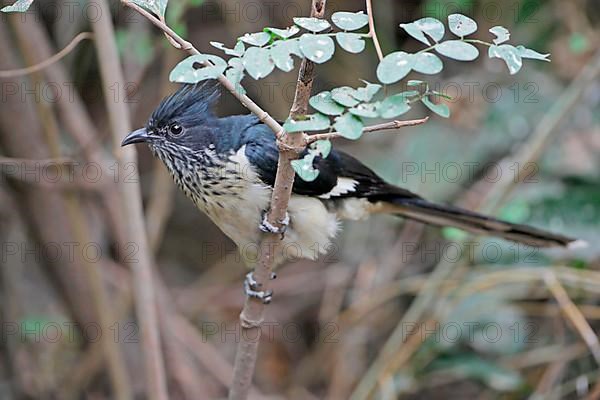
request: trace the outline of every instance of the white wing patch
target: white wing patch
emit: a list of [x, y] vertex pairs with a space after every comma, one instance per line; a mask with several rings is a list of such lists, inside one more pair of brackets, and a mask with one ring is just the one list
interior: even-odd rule
[[317, 197], [324, 199], [328, 199], [339, 196], [345, 194], [350, 193], [355, 191], [355, 188], [358, 183], [356, 180], [348, 178], [340, 177], [342, 178], [338, 178], [336, 186], [329, 192], [324, 194]]

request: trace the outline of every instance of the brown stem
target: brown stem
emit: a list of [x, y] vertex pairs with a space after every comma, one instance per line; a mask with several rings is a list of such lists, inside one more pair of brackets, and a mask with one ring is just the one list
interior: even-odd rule
[[[133, 182], [119, 182], [120, 190], [127, 220], [127, 233], [130, 240], [135, 240], [137, 247], [137, 260], [129, 262], [128, 266], [132, 269], [136, 311], [140, 324], [143, 353], [145, 357], [145, 373], [148, 398], [152, 400], [164, 400], [168, 398], [157, 316], [156, 299], [151, 268], [153, 263], [148, 244], [143, 216], [139, 181], [136, 170]], [[110, 15], [110, 10], [105, 0], [101, 0], [97, 3], [106, 18], [100, 18], [92, 24], [96, 38], [96, 46], [105, 93], [109, 93], [111, 85], [116, 84], [123, 88], [124, 81], [115, 40], [114, 29]], [[105, 95], [106, 105], [110, 119], [111, 131], [115, 156], [120, 166], [132, 165], [136, 159], [136, 151], [134, 147], [120, 148], [121, 139], [131, 131], [129, 111], [125, 102], [112, 101], [111, 96]]]
[[17, 69], [0, 71], [0, 78], [8, 78], [26, 75], [43, 69], [55, 63], [67, 55], [82, 41], [86, 39], [93, 39], [93, 34], [89, 32], [82, 32], [74, 37], [69, 44], [56, 54], [41, 62], [28, 67]]
[[[426, 118], [420, 119], [403, 121], [397, 120], [370, 126], [368, 126], [363, 129], [363, 133], [367, 133], [386, 130], [392, 130], [399, 129], [405, 127], [421, 125], [428, 121], [429, 117], [424, 117]], [[340, 133], [336, 132], [331, 132], [327, 133], [317, 134], [306, 136], [305, 141], [307, 145], [319, 140], [329, 140], [337, 138], [343, 137]]]
[[366, 0], [366, 4], [367, 12], [369, 20], [369, 34], [373, 40], [374, 46], [376, 50], [379, 61], [382, 61], [384, 57], [377, 35], [375, 27], [373, 9], [371, 0]]
[[[229, 400], [245, 400], [248, 396], [249, 390], [254, 372], [259, 341], [251, 338], [259, 338], [261, 326], [264, 316], [265, 305], [259, 300], [247, 297], [240, 318], [242, 330], [234, 364], [234, 375], [229, 394]], [[271, 206], [267, 218], [270, 224], [279, 228], [286, 216], [295, 176], [291, 163], [305, 147], [304, 134], [284, 134], [278, 137], [279, 153], [278, 168], [271, 200]], [[293, 103], [290, 113], [291, 118], [306, 114], [314, 77], [314, 64], [304, 58], [301, 64]], [[269, 280], [273, 267], [274, 253], [280, 242], [279, 234], [265, 234], [260, 249], [260, 257], [257, 267], [254, 272], [254, 279], [268, 291]], [[312, 0], [311, 17], [318, 18], [323, 18], [325, 12], [326, 0]]]

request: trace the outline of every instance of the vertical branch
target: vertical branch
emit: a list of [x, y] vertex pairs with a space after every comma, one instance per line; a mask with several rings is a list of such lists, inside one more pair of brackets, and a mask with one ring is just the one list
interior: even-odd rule
[[366, 0], [366, 5], [369, 22], [369, 35], [370, 35], [377, 53], [378, 58], [381, 63], [384, 57], [377, 35], [375, 27], [373, 9], [372, 4], [372, 0]]
[[[132, 273], [137, 317], [140, 323], [142, 346], [145, 359], [145, 373], [148, 398], [155, 400], [168, 399], [163, 359], [161, 350], [157, 316], [157, 310], [151, 268], [152, 262], [145, 230], [139, 182], [139, 177], [136, 170], [132, 182], [118, 182], [127, 221], [128, 236], [137, 246], [136, 260], [129, 263]], [[121, 149], [119, 145], [123, 137], [131, 130], [129, 111], [125, 103], [114, 100], [110, 87], [115, 84], [121, 93], [124, 87], [123, 73], [119, 63], [119, 58], [116, 46], [110, 10], [105, 0], [100, 0], [98, 4], [104, 16], [92, 24], [97, 41], [96, 45], [102, 78], [106, 104], [110, 121], [115, 156], [120, 166], [132, 165], [136, 159], [136, 150], [132, 147]]]
[[[230, 400], [242, 400], [247, 398], [255, 367], [259, 341], [251, 338], [260, 338], [260, 330], [264, 315], [265, 305], [258, 299], [247, 297], [240, 318], [242, 330], [234, 364], [234, 374], [229, 396]], [[267, 217], [269, 224], [282, 229], [281, 221], [285, 220], [295, 176], [291, 163], [305, 147], [304, 134], [285, 134], [278, 137], [279, 151], [278, 168], [271, 200], [271, 206]], [[293, 118], [307, 113], [308, 103], [312, 89], [314, 76], [314, 64], [306, 59], [302, 59], [293, 103], [289, 116]], [[254, 272], [254, 278], [264, 290], [268, 290], [269, 280], [273, 267], [274, 253], [278, 247], [280, 239], [279, 234], [265, 234], [260, 250], [260, 257], [257, 267]], [[311, 17], [322, 18], [325, 12], [326, 0], [312, 0]]]

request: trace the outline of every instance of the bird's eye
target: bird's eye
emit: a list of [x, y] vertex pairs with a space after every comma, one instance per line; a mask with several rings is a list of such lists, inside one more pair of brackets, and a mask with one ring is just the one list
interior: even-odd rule
[[170, 125], [169, 130], [170, 134], [175, 137], [176, 137], [180, 136], [183, 132], [183, 127], [177, 123], [174, 123]]

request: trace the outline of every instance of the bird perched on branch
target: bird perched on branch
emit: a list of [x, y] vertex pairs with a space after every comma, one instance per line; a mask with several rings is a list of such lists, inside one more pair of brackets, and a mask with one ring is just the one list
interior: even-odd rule
[[[185, 85], [172, 95], [164, 99], [151, 116], [144, 128], [134, 131], [123, 140], [123, 146], [135, 143], [146, 143], [154, 155], [163, 161], [176, 183], [201, 211], [208, 215], [215, 224], [236, 243], [246, 263], [251, 267], [257, 262], [262, 230], [273, 230], [264, 221], [264, 215], [269, 206], [277, 169], [278, 149], [274, 133], [254, 115], [243, 115], [218, 118], [211, 109], [219, 96], [217, 85], [209, 83], [199, 85]], [[327, 158], [315, 157], [314, 166], [320, 172], [316, 180], [308, 182], [296, 177], [288, 209], [287, 229], [275, 257], [276, 266], [292, 256], [313, 259], [326, 251], [337, 232], [341, 220], [359, 220], [375, 213], [387, 213], [434, 225], [455, 227], [472, 233], [497, 236], [504, 239], [539, 247], [570, 246], [580, 241], [532, 227], [503, 221], [456, 207], [432, 203], [409, 191], [386, 182], [357, 159], [341, 151], [332, 150]], [[247, 294], [269, 301], [272, 293], [259, 290], [249, 273], [245, 286]]]

